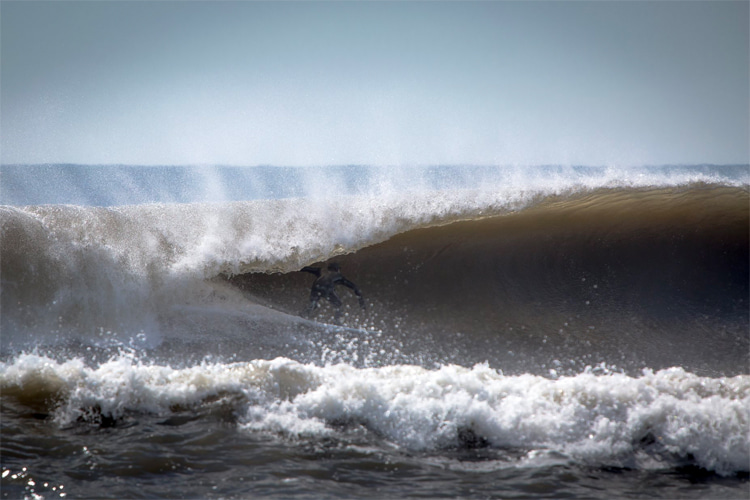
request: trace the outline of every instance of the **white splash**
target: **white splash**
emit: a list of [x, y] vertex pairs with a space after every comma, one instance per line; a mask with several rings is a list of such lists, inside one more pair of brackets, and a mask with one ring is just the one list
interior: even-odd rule
[[93, 368], [76, 359], [60, 363], [40, 355], [24, 354], [0, 365], [0, 388], [11, 397], [26, 391], [36, 391], [40, 400], [58, 399], [57, 418], [63, 423], [87, 417], [91, 407], [115, 419], [134, 411], [167, 415], [175, 408], [196, 408], [222, 397], [232, 397], [241, 427], [250, 432], [267, 432], [307, 438], [336, 437], [338, 424], [360, 425], [406, 450], [436, 451], [461, 445], [461, 436], [469, 433], [492, 447], [528, 450], [527, 462], [544, 450], [561, 453], [574, 461], [591, 465], [641, 467], [670, 467], [692, 459], [700, 466], [724, 475], [749, 469], [750, 375], [716, 378], [698, 376], [679, 368], [643, 373], [637, 377], [588, 369], [577, 375], [552, 379], [533, 375], [507, 376], [483, 363], [470, 368], [453, 365], [432, 369], [403, 365], [361, 369], [345, 364], [322, 366], [303, 364], [284, 358], [237, 363], [208, 363], [183, 368], [143, 363], [128, 356], [120, 356]]

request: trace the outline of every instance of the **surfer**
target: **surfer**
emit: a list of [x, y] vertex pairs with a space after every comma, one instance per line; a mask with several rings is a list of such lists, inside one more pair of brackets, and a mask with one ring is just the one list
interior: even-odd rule
[[329, 263], [325, 271], [318, 267], [312, 267], [306, 266], [301, 271], [308, 272], [316, 275], [317, 277], [313, 283], [310, 295], [310, 302], [305, 312], [306, 317], [310, 317], [317, 306], [318, 302], [322, 297], [326, 299], [335, 307], [335, 320], [338, 322], [341, 315], [341, 309], [342, 303], [335, 291], [335, 285], [342, 285], [352, 289], [358, 299], [360, 307], [364, 310], [366, 308], [364, 299], [358, 287], [342, 275], [340, 271], [340, 266], [337, 262]]

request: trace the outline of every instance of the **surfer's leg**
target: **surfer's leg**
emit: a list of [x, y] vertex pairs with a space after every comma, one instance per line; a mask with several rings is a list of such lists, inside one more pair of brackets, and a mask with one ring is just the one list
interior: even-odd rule
[[308, 318], [311, 316], [317, 305], [317, 299], [313, 300], [311, 298], [311, 300], [307, 307], [305, 311], [304, 316]]
[[314, 289], [310, 295], [309, 303], [305, 311], [305, 317], [310, 317], [316, 308], [321, 295], [319, 291]]
[[342, 302], [341, 301], [334, 291], [328, 294], [327, 299], [334, 307], [334, 320], [336, 324], [340, 323]]
[[335, 308], [339, 309], [342, 305], [342, 303], [340, 299], [335, 292], [330, 292], [326, 298]]

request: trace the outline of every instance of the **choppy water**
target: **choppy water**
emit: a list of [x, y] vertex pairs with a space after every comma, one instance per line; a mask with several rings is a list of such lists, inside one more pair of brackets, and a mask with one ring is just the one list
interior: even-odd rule
[[[50, 166], [3, 168], [0, 246], [2, 325], [2, 497], [274, 497], [577, 497], [743, 498], [748, 496], [750, 397], [748, 316], [750, 175], [747, 167], [676, 167], [629, 169], [448, 167], [391, 171], [359, 167], [319, 169], [216, 169]], [[368, 310], [359, 311], [354, 295], [340, 288], [346, 314], [342, 326], [332, 325], [332, 307], [324, 305], [313, 320], [301, 319], [313, 277], [297, 270], [335, 260], [364, 293]]]

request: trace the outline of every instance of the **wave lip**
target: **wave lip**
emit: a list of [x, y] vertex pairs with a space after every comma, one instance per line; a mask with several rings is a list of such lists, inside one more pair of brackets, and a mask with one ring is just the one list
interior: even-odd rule
[[267, 432], [310, 439], [344, 437], [338, 434], [342, 427], [360, 426], [397, 446], [413, 452], [434, 452], [459, 446], [476, 446], [523, 450], [528, 460], [542, 452], [558, 452], [577, 464], [664, 469], [692, 463], [722, 475], [748, 472], [750, 449], [747, 432], [750, 421], [750, 375], [727, 378], [699, 377], [680, 368], [644, 372], [636, 377], [608, 371], [605, 367], [589, 368], [577, 375], [553, 378], [530, 375], [507, 376], [483, 363], [469, 368], [452, 365], [430, 370], [412, 364], [360, 369], [346, 364], [316, 366], [281, 358], [240, 363], [206, 363], [184, 368], [141, 363], [128, 356], [117, 357], [97, 367], [88, 367], [80, 360], [57, 362], [44, 356], [25, 354], [0, 365], [0, 386], [4, 396], [55, 412], [59, 423], [92, 419], [91, 408], [112, 421], [132, 413], [149, 413], [167, 416], [178, 409], [199, 408], [221, 398], [231, 400], [243, 428], [250, 432]]
[[257, 166], [253, 167], [202, 166], [111, 166], [51, 164], [47, 165], [1, 165], [0, 204], [19, 206], [57, 204], [96, 206], [111, 206], [149, 204], [222, 203], [265, 199], [298, 198], [328, 199], [333, 195], [351, 195], [383, 198], [405, 192], [410, 193], [456, 189], [539, 192], [561, 192], [572, 189], [597, 189], [603, 187], [666, 187], [699, 183], [734, 186], [750, 185], [750, 168], [746, 165], [685, 165], [630, 167], [542, 166], [530, 167], [457, 165], [381, 167], [359, 165], [310, 167]]

